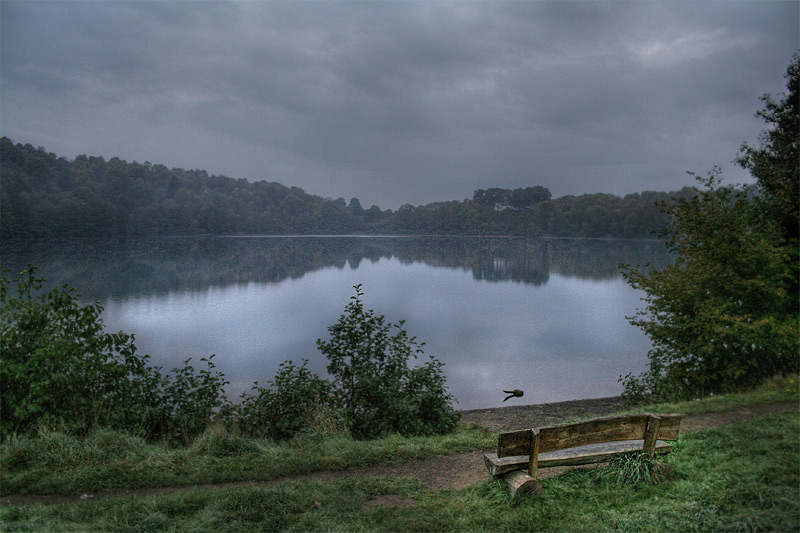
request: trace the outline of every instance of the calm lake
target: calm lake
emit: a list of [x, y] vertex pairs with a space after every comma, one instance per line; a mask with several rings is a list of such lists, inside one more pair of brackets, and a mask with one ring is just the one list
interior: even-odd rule
[[[670, 260], [662, 244], [654, 242], [547, 240], [451, 237], [293, 237], [190, 237], [94, 242], [3, 244], [2, 265], [17, 273], [30, 262], [53, 284], [76, 286], [84, 301], [101, 301], [106, 330], [134, 333], [140, 353], [150, 353], [153, 363], [170, 370], [189, 357], [195, 361], [216, 353], [215, 362], [230, 382], [227, 397], [235, 399], [256, 381], [263, 385], [272, 378], [282, 360], [308, 358], [311, 370], [325, 376], [326, 359], [316, 350], [316, 339], [328, 337], [327, 327], [335, 323], [354, 294], [353, 285], [362, 284], [364, 305], [392, 322], [405, 320], [405, 329], [424, 344], [423, 351], [441, 360], [459, 410], [611, 396], [621, 393], [618, 376], [644, 370], [651, 342], [625, 319], [642, 306], [641, 294], [630, 288], [619, 273], [619, 263], [665, 265]], [[504, 388], [523, 388], [525, 396], [502, 404]]]

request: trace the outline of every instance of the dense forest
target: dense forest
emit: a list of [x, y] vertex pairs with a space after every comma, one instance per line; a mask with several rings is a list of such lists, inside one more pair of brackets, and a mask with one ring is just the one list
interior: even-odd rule
[[674, 193], [644, 192], [621, 197], [609, 194], [590, 194], [552, 199], [549, 189], [539, 186], [514, 189], [488, 188], [475, 191], [473, 198], [418, 206], [404, 205], [395, 211], [374, 206], [364, 209], [356, 197], [349, 200], [324, 198], [306, 193], [303, 189], [272, 182], [236, 179], [199, 170], [170, 169], [160, 164], [129, 162], [119, 159], [80, 155], [72, 161], [28, 144], [16, 144], [6, 137], [0, 138], [0, 238], [213, 234], [418, 234], [543, 236], [609, 238], [651, 238], [666, 225], [666, 216], [657, 208], [660, 201], [694, 194], [690, 187]]

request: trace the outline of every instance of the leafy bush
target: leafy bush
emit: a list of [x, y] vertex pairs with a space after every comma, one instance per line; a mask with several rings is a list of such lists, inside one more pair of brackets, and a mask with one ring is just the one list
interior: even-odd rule
[[453, 398], [448, 391], [445, 378], [441, 370], [443, 363], [431, 356], [424, 365], [409, 369], [404, 386], [400, 391], [401, 396], [397, 398], [398, 408], [395, 426], [400, 433], [407, 435], [426, 435], [449, 432], [454, 429], [459, 419], [459, 415], [452, 407]]
[[373, 438], [386, 433], [421, 434], [442, 433], [453, 430], [459, 417], [450, 404], [454, 400], [447, 390], [441, 370], [442, 363], [432, 357], [424, 366], [409, 368], [409, 362], [423, 352], [414, 337], [410, 337], [402, 327], [404, 323], [387, 324], [384, 317], [363, 307], [361, 285], [355, 285], [356, 292], [337, 323], [328, 328], [331, 338], [327, 341], [317, 340], [318, 349], [329, 359], [327, 371], [333, 379], [332, 392], [337, 406], [342, 410], [345, 421], [352, 435], [358, 438]]
[[317, 346], [329, 361], [327, 370], [333, 381], [323, 380], [307, 368], [308, 361], [304, 359], [299, 366], [290, 361], [283, 362], [274, 379], [265, 387], [254, 386], [252, 394], [243, 394], [240, 404], [235, 408], [238, 426], [244, 434], [282, 439], [337, 435], [347, 431], [356, 438], [374, 438], [384, 434], [424, 435], [448, 432], [455, 428], [459, 417], [451, 404], [453, 398], [447, 390], [441, 362], [432, 357], [420, 366], [410, 367], [409, 362], [423, 352], [414, 338], [402, 329], [403, 321], [394, 326], [363, 306], [361, 285], [355, 285], [356, 293], [335, 325], [330, 327], [331, 338], [327, 341], [317, 340]]
[[204, 430], [216, 409], [226, 402], [221, 390], [226, 382], [221, 374], [213, 372], [212, 357], [204, 360], [209, 369], [196, 372], [187, 359], [183, 368], [174, 370], [172, 376], [163, 375], [160, 368], [148, 365], [149, 356], [139, 354], [134, 344], [134, 336], [123, 332], [105, 333], [100, 315], [103, 307], [98, 303], [80, 306], [76, 292], [64, 286], [43, 292], [45, 279], [36, 277], [35, 267], [31, 266], [14, 280], [15, 294], [11, 290], [11, 283], [4, 275], [0, 280], [0, 434], [27, 432], [37, 427], [49, 426], [58, 427], [70, 433], [85, 434], [95, 427], [109, 427], [142, 435], [186, 442]]
[[308, 360], [303, 359], [299, 367], [291, 361], [282, 362], [274, 379], [268, 383], [268, 387], [259, 387], [257, 382], [253, 388], [254, 394], [243, 394], [237, 410], [239, 428], [245, 434], [255, 436], [266, 436], [276, 439], [288, 439], [310, 426], [322, 410], [331, 403], [330, 384], [309, 371], [307, 367]]
[[453, 409], [439, 361], [431, 357], [425, 364], [410, 369], [407, 362], [422, 352], [401, 326], [385, 324], [384, 318], [362, 308], [360, 287], [338, 323], [330, 328], [332, 340], [317, 344], [330, 360], [328, 371], [335, 380], [332, 384], [309, 372], [306, 359], [299, 367], [291, 361], [284, 362], [266, 389], [254, 384], [254, 394], [244, 394], [239, 406], [232, 406], [224, 396], [225, 376], [215, 370], [214, 355], [200, 360], [207, 366], [197, 371], [188, 359], [169, 375], [148, 364], [150, 356], [138, 354], [132, 334], [104, 332], [100, 303], [81, 306], [73, 289], [62, 287], [42, 292], [45, 280], [37, 277], [32, 266], [13, 281], [17, 294], [11, 293], [12, 282], [0, 276], [0, 383], [0, 435], [7, 436], [40, 428], [56, 428], [68, 435], [87, 435], [94, 429], [104, 427], [189, 446], [198, 435], [204, 435], [194, 446], [227, 450], [240, 444], [213, 432], [204, 434], [212, 422], [234, 420], [244, 434], [285, 440], [302, 432], [307, 436], [342, 433], [344, 426], [356, 437], [371, 438], [385, 433], [430, 434], [453, 430], [459, 417]]
[[[223, 414], [227, 412], [228, 402], [224, 394], [224, 387], [229, 383], [221, 372], [215, 371], [214, 354], [206, 358], [200, 358], [206, 365], [206, 369], [196, 370], [191, 364], [191, 358], [185, 360], [183, 367], [173, 369], [171, 374], [167, 376], [160, 375], [159, 386], [160, 397], [151, 412], [158, 412], [157, 433], [183, 444], [189, 444], [194, 437], [204, 432], [221, 407]], [[157, 372], [162, 369], [156, 367]]]
[[16, 279], [16, 295], [10, 295], [8, 280], [4, 277], [0, 281], [0, 349], [2, 353], [0, 407], [0, 423], [3, 433], [14, 431], [24, 432], [41, 422], [59, 422], [68, 430], [84, 432], [96, 425], [112, 425], [129, 429], [139, 429], [139, 425], [148, 415], [147, 408], [150, 403], [150, 386], [159, 381], [155, 371], [147, 365], [147, 357], [136, 354], [133, 337], [122, 332], [115, 334], [104, 333], [100, 316], [103, 307], [98, 303], [86, 306], [79, 305], [74, 291], [65, 287], [55, 288], [36, 297], [45, 280], [35, 277], [35, 269], [31, 267]]

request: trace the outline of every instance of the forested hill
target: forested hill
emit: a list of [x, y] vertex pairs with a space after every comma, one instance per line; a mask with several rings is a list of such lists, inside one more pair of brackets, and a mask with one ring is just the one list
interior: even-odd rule
[[163, 165], [81, 155], [72, 161], [28, 144], [15, 144], [5, 136], [0, 139], [0, 237], [19, 238], [59, 236], [111, 236], [200, 234], [441, 234], [651, 238], [666, 222], [656, 203], [673, 197], [693, 194], [689, 187], [677, 193], [647, 192], [620, 197], [608, 194], [593, 194], [552, 199], [550, 191], [540, 185], [512, 190], [496, 188], [475, 191], [472, 199], [417, 206], [405, 205], [394, 211], [373, 206], [365, 210], [358, 200], [330, 199], [309, 194], [297, 187], [289, 187], [274, 182], [254, 181], [211, 175], [202, 170], [169, 169]]

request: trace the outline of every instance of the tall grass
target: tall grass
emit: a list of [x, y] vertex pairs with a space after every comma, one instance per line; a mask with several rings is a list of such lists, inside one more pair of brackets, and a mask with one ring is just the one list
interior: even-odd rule
[[173, 486], [240, 481], [262, 481], [321, 470], [334, 470], [397, 462], [492, 447], [496, 437], [487, 430], [462, 426], [451, 434], [427, 437], [406, 437], [395, 435], [371, 441], [357, 441], [343, 432], [324, 436], [317, 433], [301, 433], [295, 439], [280, 442], [239, 436], [218, 425], [210, 427], [187, 447], [172, 447], [105, 429], [95, 431], [84, 439], [52, 430], [41, 430], [36, 434], [10, 437], [0, 448], [1, 495], [24, 493], [55, 494], [71, 494], [108, 489]]
[[610, 480], [620, 485], [637, 485], [658, 484], [672, 478], [674, 474], [671, 467], [663, 463], [663, 459], [640, 452], [619, 455], [612, 458], [607, 465], [596, 470], [596, 476], [600, 479]]

